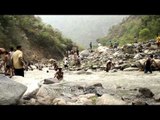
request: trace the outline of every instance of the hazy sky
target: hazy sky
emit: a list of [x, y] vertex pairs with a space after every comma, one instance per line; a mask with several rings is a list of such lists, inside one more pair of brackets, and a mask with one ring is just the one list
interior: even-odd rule
[[113, 25], [117, 24], [122, 21], [123, 18], [128, 16], [126, 15], [35, 15], [40, 17], [44, 23], [50, 24], [55, 28], [56, 28], [60, 31], [61, 31], [64, 36], [70, 38], [74, 41], [84, 45], [85, 43], [85, 47], [90, 41], [96, 42], [94, 41], [98, 38], [104, 37], [107, 33], [109, 28]]

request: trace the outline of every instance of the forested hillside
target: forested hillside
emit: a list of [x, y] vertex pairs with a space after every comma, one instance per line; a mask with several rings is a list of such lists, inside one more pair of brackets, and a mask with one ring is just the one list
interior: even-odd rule
[[109, 45], [110, 43], [111, 40], [113, 42], [111, 43], [117, 42], [121, 45], [128, 43], [133, 43], [136, 38], [139, 42], [146, 41], [147, 41], [151, 39], [155, 39], [158, 33], [160, 33], [160, 16], [158, 15], [132, 15], [124, 19], [123, 20], [120, 24], [112, 26], [109, 30], [109, 32], [107, 36], [103, 38], [100, 38], [99, 41], [104, 45]]
[[71, 48], [73, 44], [71, 40], [72, 39], [64, 38], [62, 35], [58, 30], [56, 30], [49, 25], [43, 23], [39, 17], [36, 17], [32, 15], [1, 15], [0, 18], [0, 47], [2, 47], [8, 50], [12, 45], [15, 49], [17, 45], [22, 45], [25, 56], [28, 59], [33, 59], [52, 58], [58, 59], [62, 58], [65, 53], [66, 50]]

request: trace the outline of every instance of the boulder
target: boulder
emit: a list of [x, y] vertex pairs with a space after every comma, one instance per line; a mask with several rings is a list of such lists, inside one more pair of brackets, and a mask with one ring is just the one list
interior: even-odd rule
[[14, 81], [4, 76], [0, 76], [0, 105], [11, 105], [18, 104], [18, 103], [20, 99], [27, 89], [28, 88], [24, 85]]
[[138, 92], [139, 92], [137, 96], [138, 97], [151, 98], [154, 96], [154, 95], [150, 89], [146, 88], [139, 88]]
[[154, 96], [154, 100], [158, 102], [160, 102], [160, 94], [158, 94]]
[[122, 49], [124, 53], [133, 54], [134, 54], [134, 46], [131, 44], [127, 44], [123, 46]]
[[83, 59], [83, 57], [88, 57], [90, 53], [89, 50], [82, 50], [84, 51], [80, 52], [80, 55]]
[[26, 86], [27, 86], [27, 89], [23, 96], [30, 96], [31, 94], [31, 97], [34, 92], [35, 94], [35, 91], [39, 89], [38, 81], [35, 80], [31, 78], [27, 78], [20, 76], [13, 76], [12, 79], [13, 80]]

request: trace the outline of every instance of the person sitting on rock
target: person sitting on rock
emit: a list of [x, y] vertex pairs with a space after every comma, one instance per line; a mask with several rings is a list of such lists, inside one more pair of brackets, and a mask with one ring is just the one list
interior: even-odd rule
[[55, 74], [54, 78], [58, 78], [56, 79], [61, 80], [63, 79], [63, 75], [62, 68], [58, 68], [58, 70]]
[[150, 55], [144, 63], [144, 73], [147, 73], [149, 71], [151, 74], [152, 72], [152, 68], [151, 67], [154, 62], [157, 67], [158, 65], [156, 63], [153, 58], [153, 55]]

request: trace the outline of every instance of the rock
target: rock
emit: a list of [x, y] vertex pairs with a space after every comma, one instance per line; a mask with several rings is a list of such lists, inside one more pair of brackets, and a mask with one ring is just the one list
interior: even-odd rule
[[123, 88], [121, 86], [117, 86], [116, 89], [118, 89]]
[[20, 99], [27, 89], [27, 87], [22, 84], [21, 84], [10, 79], [4, 76], [2, 76], [0, 75], [1, 76], [0, 81], [0, 105], [13, 105], [18, 103]]
[[145, 54], [149, 53], [149, 50], [145, 50], [144, 52]]
[[88, 57], [90, 53], [89, 50], [82, 50], [84, 51], [80, 52], [80, 55], [83, 59], [83, 57]]
[[113, 69], [108, 71], [111, 73], [116, 72], [118, 71], [115, 69]]
[[150, 89], [146, 88], [139, 88], [138, 93], [139, 91], [139, 95], [136, 97], [143, 97], [148, 98], [152, 98], [154, 95]]
[[55, 105], [66, 105], [67, 104], [65, 100], [62, 98], [56, 98], [51, 102]]
[[137, 53], [134, 57], [134, 59], [138, 60], [143, 58], [143, 56], [139, 53]]
[[30, 93], [24, 95], [23, 98], [23, 99], [28, 100], [32, 99], [30, 98], [35, 98], [37, 93], [39, 89], [40, 88], [36, 89]]
[[122, 71], [138, 71], [139, 69], [138, 68], [130, 67], [128, 68], [126, 68]]
[[36, 95], [38, 97], [42, 97], [43, 98], [47, 96], [49, 96], [53, 99], [59, 96], [60, 96], [60, 95], [62, 92], [62, 88], [58, 87], [52, 86], [52, 84], [50, 85], [42, 85]]
[[160, 102], [160, 94], [158, 94], [154, 96], [154, 100], [157, 102]]
[[103, 53], [107, 51], [109, 48], [108, 48], [104, 46], [99, 46], [97, 49], [97, 50], [99, 53]]
[[97, 65], [94, 65], [90, 68], [95, 69], [99, 68], [98, 67]]
[[94, 84], [85, 88], [84, 89], [84, 94], [94, 93], [98, 96], [102, 96], [102, 95], [104, 91], [103, 92], [104, 89], [101, 83], [97, 83], [95, 84]]
[[130, 64], [123, 63], [125, 64], [119, 65], [121, 66], [121, 70], [125, 70], [123, 69], [130, 67]]
[[102, 87], [103, 89], [103, 87], [101, 83], [97, 83], [92, 85], [95, 87]]
[[144, 101], [138, 99], [134, 99], [136, 100], [132, 101], [132, 105], [146, 105], [148, 104]]
[[93, 97], [95, 97], [97, 96], [93, 93], [89, 93], [91, 94], [79, 95], [78, 98], [85, 98], [89, 99]]
[[22, 84], [28, 87], [27, 88], [27, 89], [23, 96], [25, 96], [31, 94], [33, 93], [31, 92], [37, 91], [35, 90], [39, 89], [38, 81], [31, 79], [25, 78], [21, 76], [13, 76], [12, 79], [13, 80]]
[[67, 102], [66, 105], [79, 105], [74, 102]]
[[80, 98], [76, 101], [76, 105], [78, 102], [78, 104], [85, 105], [92, 105], [92, 100], [85, 98]]
[[127, 44], [123, 46], [122, 49], [124, 53], [134, 54], [134, 46], [131, 44]]
[[43, 84], [51, 84], [60, 82], [58, 79], [54, 78], [47, 78], [46, 80], [45, 78]]
[[97, 98], [96, 105], [125, 105], [126, 103], [122, 100], [114, 97], [108, 94], [103, 94], [102, 96]]
[[37, 98], [37, 102], [41, 105], [48, 105], [52, 104], [53, 98], [49, 96], [45, 96], [41, 97], [38, 96]]

